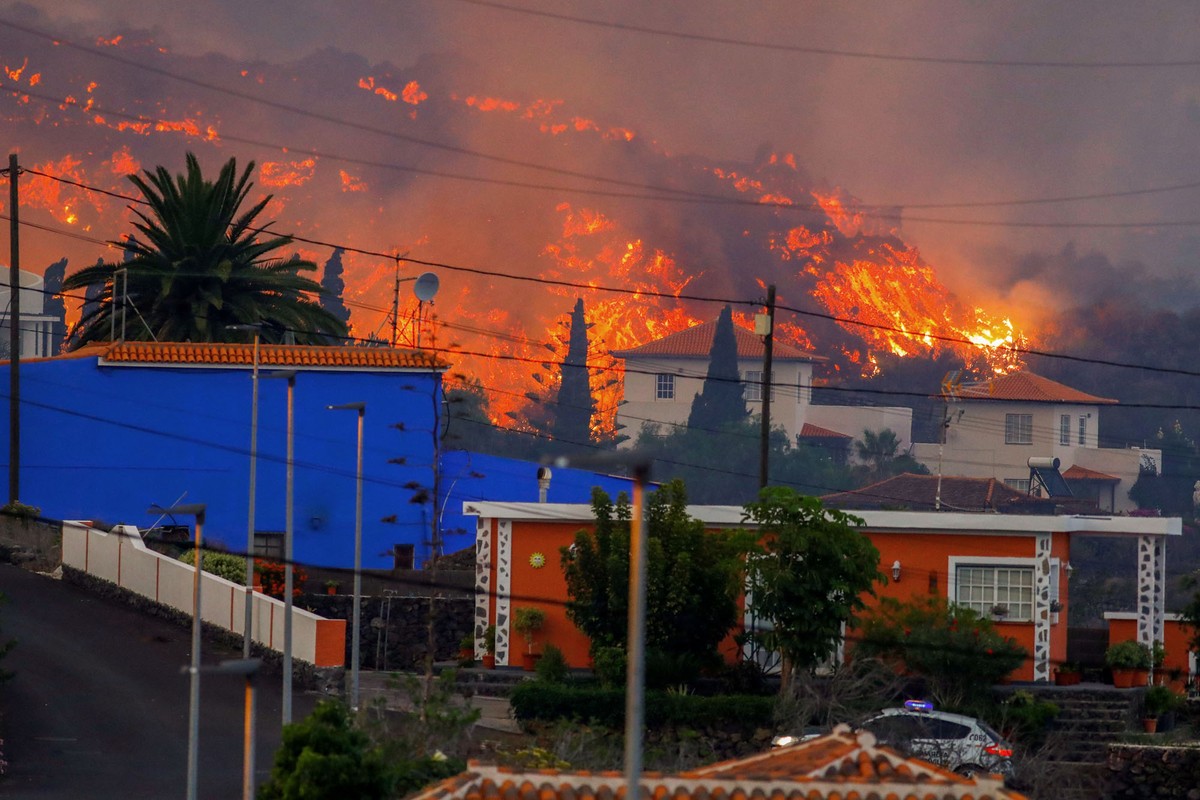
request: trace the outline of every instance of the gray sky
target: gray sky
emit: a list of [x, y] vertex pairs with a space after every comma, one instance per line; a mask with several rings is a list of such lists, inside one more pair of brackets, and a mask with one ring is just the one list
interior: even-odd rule
[[[511, 0], [513, 6], [706, 37], [856, 53], [864, 57], [789, 52], [659, 35], [552, 19], [453, 0], [346, 2], [206, 0], [184, 3], [147, 3], [134, 0], [58, 0], [26, 4], [43, 12], [42, 23], [75, 35], [104, 36], [131, 28], [151, 29], [155, 41], [186, 57], [215, 52], [246, 63], [292, 64], [331, 48], [362, 57], [368, 69], [386, 63], [417, 76], [432, 63], [459, 91], [562, 99], [572, 113], [634, 130], [660, 152], [718, 163], [750, 162], [762, 148], [792, 153], [815, 182], [838, 186], [867, 203], [904, 206], [903, 236], [936, 268], [939, 279], [971, 302], [1039, 306], [1044, 314], [1074, 289], [1086, 296], [1121, 288], [1123, 276], [1139, 275], [1138, 285], [1182, 307], [1196, 304], [1192, 278], [1200, 226], [1127, 229], [1055, 227], [1071, 223], [1200, 221], [1199, 189], [1074, 202], [970, 208], [918, 208], [925, 205], [985, 203], [1125, 192], [1200, 181], [1193, 157], [1200, 132], [1200, 66], [1130, 67], [1121, 63], [1200, 60], [1200, 5], [1194, 3], [1054, 2], [765, 2], [737, 4], [704, 0], [659, 2]], [[950, 63], [945, 60], [1104, 63], [1114, 66], [1077, 69]], [[491, 132], [463, 129], [462, 144], [492, 153], [505, 147]], [[1013, 221], [1045, 223], [1048, 227], [1004, 228]], [[571, 166], [571, 153], [555, 153], [556, 164]], [[970, 226], [916, 220], [977, 220]], [[886, 56], [921, 57], [944, 63], [895, 60]], [[328, 98], [312, 97], [310, 106], [321, 109]]]

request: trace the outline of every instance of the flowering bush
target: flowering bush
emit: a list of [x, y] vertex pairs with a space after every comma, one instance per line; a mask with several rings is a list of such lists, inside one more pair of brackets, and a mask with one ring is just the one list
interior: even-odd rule
[[[278, 598], [283, 598], [286, 586], [285, 565], [279, 562], [255, 560], [255, 571], [259, 576], [263, 593]], [[302, 592], [302, 586], [307, 580], [307, 575], [301, 567], [293, 566], [293, 597], [301, 596]]]
[[943, 598], [929, 597], [905, 602], [886, 597], [861, 623], [861, 639], [853, 650], [856, 656], [876, 657], [924, 677], [928, 681], [930, 694], [940, 706], [957, 706], [985, 699], [990, 686], [1006, 677], [1023, 663], [1028, 654], [1016, 641], [1000, 635], [990, 621], [965, 607], [949, 604]]

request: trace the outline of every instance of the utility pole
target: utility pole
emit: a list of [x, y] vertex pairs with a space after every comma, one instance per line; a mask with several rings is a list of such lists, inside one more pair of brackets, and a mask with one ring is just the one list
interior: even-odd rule
[[397, 343], [398, 327], [398, 309], [400, 285], [400, 269], [401, 257], [398, 253], [394, 255], [395, 261], [395, 268], [393, 300], [391, 315], [391, 328], [390, 347], [395, 348]]
[[775, 307], [776, 289], [775, 285], [769, 285], [766, 302], [766, 314], [756, 315], [756, 333], [764, 337], [764, 357], [761, 392], [762, 400], [762, 424], [760, 450], [760, 489], [768, 486], [771, 395], [772, 383], [771, 378], [773, 350], [773, 327]]
[[10, 153], [7, 172], [10, 186], [10, 330], [10, 435], [9, 462], [9, 505], [15, 505], [19, 500], [20, 450], [20, 382], [19, 377], [21, 341], [20, 336], [19, 199], [18, 182], [19, 170], [17, 153]]

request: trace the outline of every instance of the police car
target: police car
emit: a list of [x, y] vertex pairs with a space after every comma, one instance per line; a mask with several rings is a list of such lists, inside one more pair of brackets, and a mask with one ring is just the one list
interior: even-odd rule
[[[870, 717], [858, 727], [874, 734], [877, 744], [890, 746], [908, 755], [917, 757], [964, 775], [996, 773], [1011, 777], [1013, 748], [1003, 737], [983, 721], [967, 716], [934, 710], [932, 704], [926, 701], [907, 701], [904, 707], [885, 709]], [[807, 730], [803, 736], [779, 736], [772, 742], [776, 746], [785, 746], [814, 736]]]

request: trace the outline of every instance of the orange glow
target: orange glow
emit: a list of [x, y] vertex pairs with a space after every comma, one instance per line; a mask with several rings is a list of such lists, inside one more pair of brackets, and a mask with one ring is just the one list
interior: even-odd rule
[[[79, 210], [86, 207], [97, 212], [104, 210], [104, 201], [101, 196], [40, 175], [30, 175], [21, 183], [22, 206], [42, 209], [50, 213], [57, 221], [73, 226], [79, 222]], [[87, 183], [87, 177], [81, 168], [82, 162], [71, 156], [67, 156], [56, 162], [35, 163], [34, 169], [50, 176], [70, 179], [82, 183]]]
[[19, 82], [24, 71], [28, 66], [28, 57], [26, 57], [20, 67], [14, 69], [7, 66], [4, 67], [4, 71], [10, 79], [15, 82]]
[[289, 186], [302, 186], [311, 180], [314, 176], [316, 162], [315, 158], [309, 158], [301, 161], [283, 162], [263, 162], [260, 168], [260, 179], [264, 184], [276, 187]]
[[107, 40], [105, 37], [97, 37], [96, 42], [97, 46], [117, 46], [122, 41], [123, 37], [122, 35], [118, 35]]
[[422, 90], [417, 81], [413, 80], [406, 84], [401, 93], [402, 98], [404, 102], [413, 105], [418, 105], [428, 98], [428, 94]]
[[112, 172], [117, 175], [130, 175], [139, 172], [141, 168], [140, 162], [130, 154], [128, 147], [124, 147], [120, 151], [114, 152], [110, 160], [110, 167]]
[[339, 174], [343, 192], [364, 192], [368, 189], [367, 184], [360, 179], [351, 175], [344, 170], [339, 170]]

